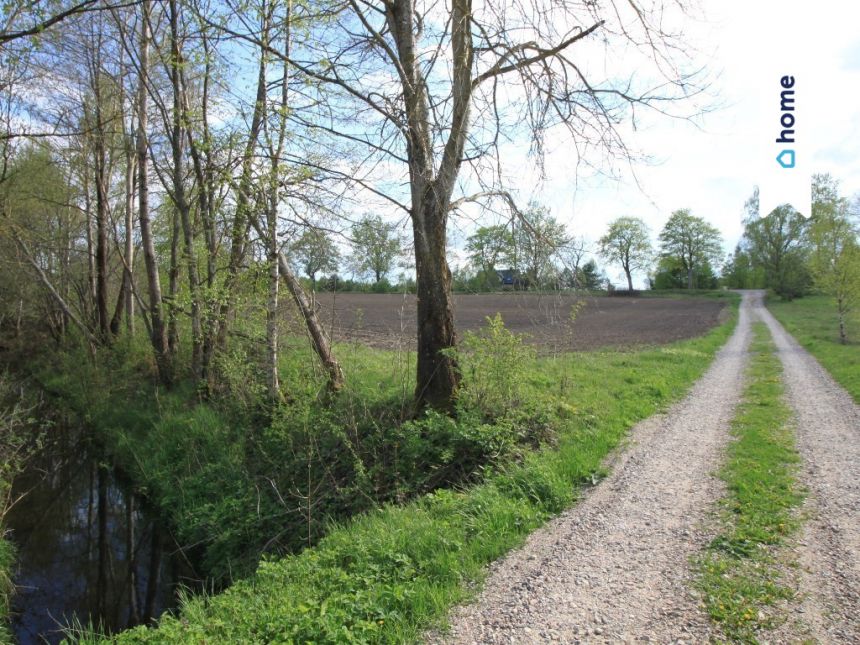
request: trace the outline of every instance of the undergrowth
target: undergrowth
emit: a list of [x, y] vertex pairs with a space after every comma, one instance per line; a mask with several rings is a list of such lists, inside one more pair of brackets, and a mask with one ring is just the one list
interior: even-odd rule
[[755, 323], [751, 363], [747, 371], [748, 383], [732, 424], [733, 442], [729, 445], [727, 459], [719, 474], [727, 485], [727, 494], [721, 501], [718, 534], [695, 564], [707, 613], [731, 642], [756, 643], [759, 630], [774, 627], [780, 618], [773, 606], [780, 601], [794, 598], [795, 591], [784, 578], [783, 571], [787, 564], [778, 548], [801, 524], [798, 508], [805, 496], [796, 479], [799, 458], [795, 448], [790, 411], [784, 402], [780, 363], [773, 351], [774, 345], [763, 323]]
[[39, 447], [40, 427], [31, 416], [34, 412], [36, 404], [23, 384], [14, 380], [6, 373], [0, 372], [0, 643], [12, 642], [12, 636], [8, 626], [11, 599], [14, 592], [13, 573], [16, 557], [15, 547], [6, 537], [6, 513], [14, 502], [12, 487], [12, 481], [23, 469], [27, 462]]
[[[296, 400], [278, 414], [264, 431], [230, 428], [214, 412], [159, 399], [162, 421], [149, 416], [161, 442], [174, 445], [172, 458], [156, 460], [165, 470], [150, 481], [172, 482], [173, 492], [161, 491], [180, 504], [173, 521], [186, 523], [208, 504], [188, 502], [207, 494], [207, 503], [224, 508], [218, 532], [237, 531], [235, 539], [261, 530], [260, 501], [266, 493], [274, 497], [281, 531], [289, 519], [322, 514], [314, 500], [327, 499], [353, 516], [339, 520], [335, 513], [319, 518], [321, 539], [308, 541], [315, 545], [293, 555], [264, 557], [255, 573], [214, 596], [187, 598], [178, 615], [164, 615], [157, 629], [141, 627], [112, 637], [118, 642], [283, 642], [287, 643], [410, 642], [429, 626], [441, 624], [451, 604], [467, 599], [487, 564], [521, 542], [529, 532], [576, 500], [579, 488], [600, 477], [603, 457], [622, 440], [630, 426], [677, 399], [700, 376], [733, 327], [728, 323], [697, 339], [645, 350], [583, 353], [527, 359], [512, 367], [516, 376], [513, 395], [529, 403], [514, 414], [492, 416], [491, 411], [461, 404], [457, 420], [432, 413], [418, 419], [390, 423], [400, 404], [401, 383], [380, 387], [385, 369], [377, 371], [377, 359], [390, 367], [396, 355], [341, 347], [351, 388], [364, 393], [351, 401], [349, 395], [320, 406]], [[271, 483], [269, 475], [281, 462], [304, 464], [312, 479]], [[257, 494], [242, 500], [235, 491], [242, 490], [239, 473], [251, 472], [247, 455], [264, 456], [244, 489]], [[318, 481], [306, 464], [310, 454], [322, 455]], [[121, 436], [149, 433], [149, 444], [137, 438], [137, 446], [152, 445], [152, 428], [130, 432], [126, 426]], [[141, 473], [150, 467], [153, 456], [139, 452]], [[189, 422], [177, 428], [175, 421], [184, 408]], [[469, 357], [463, 356], [464, 377], [469, 388]], [[77, 634], [82, 643], [99, 639], [95, 635]], [[233, 481], [212, 485], [213, 474]], [[156, 430], [171, 418], [172, 430]], [[349, 359], [351, 350], [362, 356], [358, 363]], [[199, 421], [211, 415], [204, 432]], [[205, 488], [191, 492], [194, 481]], [[263, 531], [278, 530], [277, 521]], [[187, 442], [198, 442], [189, 454]], [[201, 448], [213, 450], [203, 459]], [[500, 349], [501, 360], [511, 352]]]

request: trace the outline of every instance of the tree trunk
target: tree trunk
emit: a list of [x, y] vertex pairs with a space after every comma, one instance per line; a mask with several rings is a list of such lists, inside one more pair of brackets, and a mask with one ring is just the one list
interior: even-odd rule
[[[169, 4], [170, 10], [171, 50], [172, 67], [170, 75], [173, 93], [173, 126], [170, 134], [173, 165], [172, 171], [173, 179], [173, 200], [181, 223], [183, 239], [183, 249], [188, 280], [191, 306], [192, 361], [191, 369], [194, 380], [199, 383], [202, 379], [202, 338], [201, 309], [198, 272], [194, 248], [194, 236], [190, 212], [191, 208], [186, 195], [184, 182], [185, 178], [183, 142], [185, 129], [183, 112], [185, 102], [183, 98], [184, 92], [179, 71], [183, 61], [180, 45], [178, 6], [176, 0], [171, 0]], [[171, 284], [171, 296], [173, 291]]]
[[838, 311], [839, 324], [840, 344], [847, 344], [848, 342], [845, 320], [846, 308], [845, 308], [843, 299], [839, 298], [837, 301]]
[[[443, 351], [456, 345], [450, 270], [446, 260], [446, 243], [444, 225], [445, 214], [429, 212], [427, 207], [422, 218], [412, 218], [415, 239], [417, 306], [417, 378], [415, 394], [415, 405], [418, 410], [428, 406], [435, 409], [449, 412], [453, 411], [456, 394], [460, 379], [456, 359]], [[432, 201], [427, 199], [426, 206], [431, 207]]]
[[[95, 154], [96, 210], [96, 303], [99, 332], [103, 340], [107, 342], [110, 337], [110, 321], [107, 302], [108, 240], [107, 234], [108, 222], [108, 202], [109, 198], [107, 192], [108, 173], [105, 147], [104, 142], [103, 124], [97, 123]], [[97, 115], [101, 112], [97, 109]]]
[[688, 278], [687, 283], [687, 288], [691, 291], [694, 287], [694, 272], [692, 266], [687, 270]]
[[176, 300], [178, 292], [179, 266], [179, 242], [180, 232], [179, 215], [174, 211], [171, 215], [172, 219], [172, 224], [170, 252], [170, 263], [168, 273], [168, 319], [167, 328], [168, 346], [172, 356], [175, 356], [178, 345], [177, 305]]
[[279, 282], [280, 276], [278, 262], [278, 236], [277, 215], [280, 198], [279, 179], [279, 165], [286, 138], [286, 116], [289, 105], [289, 66], [285, 59], [289, 58], [291, 43], [292, 0], [288, 0], [286, 8], [284, 48], [285, 58], [281, 83], [281, 94], [277, 140], [274, 146], [269, 141], [270, 172], [267, 217], [267, 259], [269, 271], [269, 294], [267, 310], [268, 389], [271, 402], [276, 405], [281, 399], [278, 358], [279, 346], [278, 328]]
[[235, 212], [231, 232], [231, 252], [224, 285], [225, 294], [223, 303], [220, 308], [218, 319], [219, 328], [216, 347], [223, 350], [226, 345], [227, 329], [235, 298], [235, 285], [245, 253], [245, 246], [249, 224], [250, 196], [252, 188], [252, 180], [254, 152], [258, 142], [266, 103], [266, 75], [268, 52], [261, 50], [258, 73], [256, 99], [247, 141], [245, 146]]
[[[278, 252], [278, 268], [306, 324], [314, 348], [328, 375], [329, 390], [338, 391], [343, 387], [344, 377], [341, 367], [332, 352], [328, 339], [312, 305], [299, 281], [293, 273], [283, 253]], [[259, 231], [256, 221], [254, 221], [255, 228]]]
[[267, 338], [268, 370], [268, 388], [270, 400], [274, 403], [279, 402], [281, 398], [279, 378], [278, 353], [278, 323], [277, 319], [279, 299], [279, 277], [277, 231], [277, 203], [274, 199], [267, 214], [268, 239], [267, 244], [267, 259], [269, 271], [269, 295], [267, 305]]
[[88, 322], [92, 322], [94, 317], [92, 315], [97, 298], [96, 271], [95, 232], [93, 226], [93, 215], [89, 171], [87, 167], [87, 153], [83, 153], [81, 162], [84, 166], [82, 171], [83, 179], [84, 204], [86, 219], [87, 268], [89, 302], [85, 303], [83, 308]]
[[[27, 261], [35, 270], [40, 280], [57, 303], [64, 315], [75, 324], [85, 337], [89, 344], [91, 353], [93, 353], [98, 340], [92, 333], [84, 321], [74, 314], [66, 302], [54, 287], [50, 280], [34, 257], [25, 243], [13, 228], [10, 233]], [[23, 311], [23, 300], [20, 303], [16, 327], [16, 337], [20, 336], [21, 315]]]
[[126, 327], [129, 334], [133, 336], [135, 331], [134, 317], [135, 313], [134, 300], [133, 272], [134, 260], [134, 241], [133, 237], [134, 227], [133, 217], [135, 196], [135, 172], [136, 172], [134, 151], [130, 141], [127, 145], [125, 186], [126, 194], [125, 225], [125, 260], [124, 273], [127, 283], [126, 296], [124, 305], [126, 317]]
[[625, 267], [625, 272], [628, 284], [628, 289], [632, 294], [633, 290], [632, 277], [630, 269]]
[[415, 30], [415, 7], [411, 0], [394, 0], [385, 4], [387, 23], [396, 46], [396, 52], [404, 76], [403, 101], [408, 128], [406, 145], [410, 171], [411, 209], [416, 259], [418, 346], [415, 403], [418, 410], [428, 406], [448, 412], [453, 411], [459, 379], [455, 358], [443, 352], [456, 344], [450, 271], [446, 259], [446, 230], [448, 209], [462, 160], [470, 116], [473, 66], [471, 0], [451, 0], [451, 39], [453, 58], [450, 132], [440, 159], [435, 159], [427, 86], [419, 60], [420, 55]]
[[149, 296], [149, 313], [151, 321], [151, 338], [160, 380], [164, 384], [170, 384], [173, 379], [173, 361], [169, 346], [164, 319], [163, 300], [160, 282], [159, 270], [150, 223], [149, 208], [147, 117], [148, 50], [149, 40], [150, 0], [143, 0], [140, 45], [140, 82], [137, 103], [138, 130], [136, 146], [137, 156], [139, 217], [142, 246], [147, 273]]
[[[208, 54], [208, 42], [204, 35], [203, 41], [206, 60], [201, 108], [205, 157], [190, 128], [186, 129], [187, 138], [197, 185], [199, 210], [206, 246], [206, 291], [209, 300], [200, 297], [201, 305], [205, 307], [202, 324], [204, 328], [202, 341], [201, 376], [208, 392], [214, 387], [214, 372], [211, 368], [212, 358], [218, 329], [215, 310], [218, 306], [217, 301], [213, 299], [217, 269], [218, 243], [216, 233], [215, 195], [216, 191], [212, 160], [211, 139], [208, 126], [209, 86], [211, 70], [211, 63]], [[187, 114], [191, 112], [187, 91], [183, 91], [183, 108]], [[182, 66], [178, 69], [183, 89], [187, 86]]]
[[[343, 387], [344, 377], [341, 367], [331, 351], [331, 347], [322, 325], [317, 317], [313, 306], [282, 252], [278, 251], [277, 256], [278, 269], [300, 312], [307, 327], [313, 347], [328, 375], [329, 390], [338, 391]], [[251, 215], [250, 222], [259, 235], [268, 242], [267, 237], [257, 218]]]
[[113, 314], [109, 326], [110, 335], [114, 337], [118, 335], [121, 323], [123, 313], [127, 303], [127, 297], [130, 290], [128, 275], [124, 273]]

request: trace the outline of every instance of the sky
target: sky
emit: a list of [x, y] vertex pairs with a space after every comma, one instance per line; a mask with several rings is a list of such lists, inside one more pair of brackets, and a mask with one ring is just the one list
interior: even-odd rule
[[[701, 19], [690, 21], [685, 30], [712, 79], [709, 88], [713, 109], [692, 122], [666, 118], [650, 118], [648, 127], [631, 135], [631, 145], [657, 158], [657, 163], [639, 164], [622, 172], [620, 181], [577, 176], [568, 141], [559, 140], [547, 156], [547, 178], [539, 183], [528, 174], [517, 187], [522, 195], [531, 196], [551, 208], [553, 215], [565, 223], [570, 232], [596, 242], [614, 218], [627, 215], [643, 218], [651, 229], [654, 240], [673, 209], [686, 208], [716, 226], [723, 234], [727, 254], [741, 238], [744, 203], [756, 185], [768, 186], [775, 167], [776, 139], [780, 132], [780, 78], [785, 75], [795, 76], [798, 170], [801, 178], [813, 172], [829, 172], [840, 181], [845, 195], [860, 193], [860, 36], [860, 3], [840, 1], [790, 2], [771, 0], [700, 0]], [[608, 276], [619, 285], [623, 281], [621, 272], [607, 266]], [[644, 276], [639, 275], [636, 286], [644, 285]]]

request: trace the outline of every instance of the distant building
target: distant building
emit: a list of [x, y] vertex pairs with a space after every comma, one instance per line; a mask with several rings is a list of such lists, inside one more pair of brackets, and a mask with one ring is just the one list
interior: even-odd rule
[[516, 281], [516, 277], [515, 273], [511, 268], [506, 270], [497, 270], [497, 274], [499, 278], [500, 282], [502, 286], [514, 286]]
[[524, 290], [529, 288], [529, 281], [513, 269], [507, 269], [505, 270], [497, 270], [496, 272], [501, 285], [502, 289]]

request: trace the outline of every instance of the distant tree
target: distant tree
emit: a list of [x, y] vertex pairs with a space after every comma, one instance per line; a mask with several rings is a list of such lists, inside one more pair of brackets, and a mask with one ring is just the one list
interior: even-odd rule
[[401, 252], [401, 241], [396, 233], [394, 224], [384, 222], [380, 216], [365, 215], [361, 220], [352, 226], [353, 265], [358, 274], [372, 274], [377, 284], [393, 269], [396, 260]]
[[512, 233], [506, 226], [500, 225], [485, 227], [479, 227], [467, 240], [466, 249], [469, 254], [469, 259], [478, 271], [488, 272], [497, 270], [510, 261], [513, 254], [514, 240]]
[[629, 290], [633, 291], [632, 275], [634, 271], [648, 268], [653, 253], [648, 228], [644, 221], [638, 218], [628, 217], [620, 217], [610, 223], [608, 231], [599, 241], [600, 254], [609, 262], [620, 264], [626, 276]]
[[856, 217], [852, 217], [847, 201], [838, 195], [838, 185], [830, 175], [815, 175], [813, 179], [812, 196], [812, 215], [809, 230], [809, 238], [811, 249], [809, 266], [815, 286], [825, 293], [833, 297], [836, 301], [840, 340], [843, 344], [848, 342], [847, 317], [860, 301], [860, 247]]
[[313, 287], [316, 287], [316, 277], [318, 273], [337, 272], [340, 256], [336, 246], [331, 239], [324, 231], [314, 228], [308, 228], [291, 246], [291, 251], [301, 269], [311, 281]]
[[600, 272], [597, 264], [595, 260], [591, 259], [582, 266], [579, 272], [577, 283], [583, 288], [590, 291], [602, 288], [604, 280], [604, 275]]
[[765, 217], [760, 217], [758, 188], [757, 187], [745, 206], [747, 213], [744, 236], [751, 264], [762, 271], [764, 275], [764, 286], [772, 289], [784, 299], [790, 300], [802, 294], [809, 287], [810, 279], [806, 263], [806, 246], [805, 241], [806, 221], [803, 216], [787, 204], [778, 207]]
[[762, 269], [754, 266], [749, 254], [743, 244], [739, 243], [732, 254], [728, 256], [724, 264], [722, 274], [722, 281], [725, 286], [736, 289], [760, 289], [765, 287]]
[[718, 230], [703, 219], [692, 215], [688, 209], [680, 209], [673, 212], [660, 235], [661, 251], [664, 259], [677, 261], [686, 276], [686, 288], [691, 289], [697, 285], [703, 289], [707, 269], [713, 278], [713, 267], [722, 257], [722, 239]]
[[551, 216], [548, 209], [532, 202], [514, 230], [513, 238], [514, 242], [512, 263], [514, 268], [523, 274], [529, 284], [536, 286], [545, 281], [553, 269], [552, 260], [568, 243], [570, 239], [565, 230], [564, 225]]
[[[688, 274], [680, 259], [669, 256], [663, 256], [659, 260], [651, 281], [652, 288], [657, 290], [672, 289], [683, 289], [688, 287]], [[716, 274], [709, 261], [704, 261], [697, 266], [695, 274], [695, 282], [696, 288], [705, 289], [717, 288], [718, 282]]]
[[686, 272], [678, 258], [665, 256], [661, 256], [658, 261], [651, 283], [653, 289], [661, 290], [670, 289], [680, 289], [685, 287], [687, 277]]

